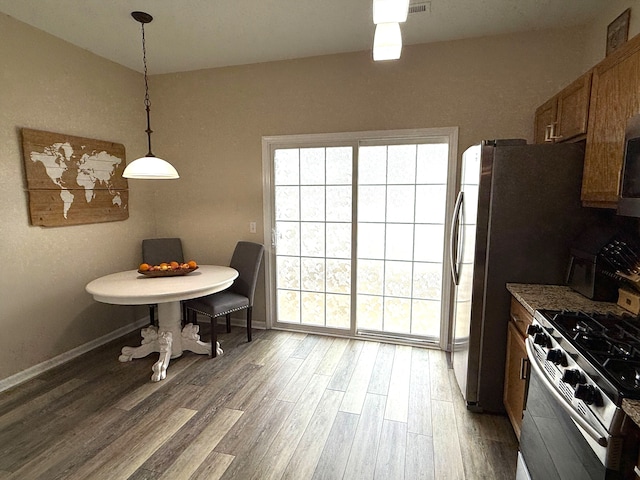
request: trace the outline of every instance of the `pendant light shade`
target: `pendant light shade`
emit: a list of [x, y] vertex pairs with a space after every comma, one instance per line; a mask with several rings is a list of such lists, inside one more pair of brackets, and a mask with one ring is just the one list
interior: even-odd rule
[[137, 159], [127, 165], [123, 173], [123, 177], [135, 179], [176, 179], [180, 177], [176, 169], [168, 162], [162, 159], [155, 157], [150, 157], [146, 156]]
[[376, 25], [383, 23], [402, 23], [407, 20], [408, 14], [409, 0], [373, 0], [373, 20]]
[[393, 60], [400, 58], [401, 55], [402, 45], [401, 31], [398, 23], [381, 23], [376, 25], [374, 37], [373, 56], [374, 61]]
[[151, 150], [151, 135], [152, 131], [150, 127], [150, 103], [147, 73], [145, 36], [144, 25], [152, 21], [153, 17], [147, 13], [136, 11], [130, 14], [135, 20], [141, 23], [144, 72], [145, 90], [145, 96], [144, 100], [147, 118], [147, 128], [148, 152], [146, 156], [139, 158], [128, 164], [123, 173], [123, 177], [134, 179], [178, 179], [179, 175], [176, 169], [168, 162], [155, 156]]

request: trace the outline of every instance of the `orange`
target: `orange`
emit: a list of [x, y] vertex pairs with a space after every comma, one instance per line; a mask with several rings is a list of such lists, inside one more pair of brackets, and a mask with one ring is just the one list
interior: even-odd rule
[[197, 263], [193, 260], [191, 260], [187, 262], [190, 269], [191, 267], [192, 269], [197, 267]]
[[142, 271], [148, 271], [150, 267], [150, 265], [146, 263], [142, 263], [141, 265], [140, 263], [139, 270]]
[[175, 261], [171, 261], [170, 264], [171, 269], [174, 270], [179, 269], [180, 266], [178, 262]]

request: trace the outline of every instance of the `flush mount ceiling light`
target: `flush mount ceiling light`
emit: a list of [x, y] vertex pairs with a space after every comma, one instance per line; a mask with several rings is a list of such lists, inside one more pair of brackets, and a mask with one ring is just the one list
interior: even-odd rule
[[376, 27], [374, 36], [373, 55], [374, 61], [395, 60], [400, 58], [402, 47], [402, 38], [399, 23], [407, 21], [409, 6], [409, 0], [373, 0], [373, 20]]
[[140, 22], [142, 31], [142, 41], [144, 72], [145, 92], [144, 103], [146, 108], [147, 124], [148, 152], [146, 156], [139, 158], [128, 164], [123, 173], [123, 177], [135, 179], [175, 179], [180, 177], [175, 168], [168, 162], [155, 156], [152, 152], [151, 147], [150, 108], [150, 103], [147, 72], [145, 34], [144, 25], [152, 21], [154, 17], [144, 12], [135, 11], [130, 14], [136, 21]]
[[373, 56], [374, 61], [394, 60], [400, 58], [402, 47], [401, 29], [398, 23], [381, 23], [376, 26], [374, 37]]
[[409, 0], [373, 0], [373, 18], [374, 24], [387, 23], [402, 23], [406, 21], [408, 14]]

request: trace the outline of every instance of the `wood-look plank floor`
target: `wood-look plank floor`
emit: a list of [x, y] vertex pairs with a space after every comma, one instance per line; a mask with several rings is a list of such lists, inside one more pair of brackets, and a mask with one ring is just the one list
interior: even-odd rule
[[151, 480], [164, 479], [296, 479], [512, 479], [515, 475], [517, 443], [507, 417], [467, 412], [443, 352], [411, 347], [277, 331], [254, 331], [254, 341], [247, 344], [244, 330], [236, 326], [231, 334], [218, 334], [225, 353], [214, 360], [188, 352], [170, 363], [166, 380], [154, 384], [150, 380], [152, 366], [158, 354], [124, 364], [117, 361], [121, 346], [138, 344], [137, 332], [95, 350], [0, 395], [0, 480], [109, 479]]

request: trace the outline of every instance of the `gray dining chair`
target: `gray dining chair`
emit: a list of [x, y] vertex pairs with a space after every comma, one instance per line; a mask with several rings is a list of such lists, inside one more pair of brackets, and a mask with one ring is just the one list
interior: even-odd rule
[[[143, 262], [152, 265], [157, 265], [164, 262], [176, 261], [180, 263], [184, 263], [184, 256], [182, 246], [181, 238], [153, 238], [142, 240], [142, 258]], [[154, 304], [149, 306], [149, 310], [150, 324], [156, 325], [155, 316], [155, 312], [158, 306]], [[185, 317], [184, 303], [183, 305], [183, 320]]]
[[212, 357], [217, 356], [216, 347], [217, 338], [216, 327], [218, 317], [225, 316], [227, 333], [231, 332], [231, 313], [242, 310], [246, 310], [247, 328], [247, 336], [248, 342], [252, 342], [252, 310], [256, 285], [259, 271], [264, 252], [264, 245], [240, 240], [235, 247], [230, 264], [239, 274], [232, 285], [226, 290], [202, 297], [184, 301], [188, 320], [197, 323], [197, 315], [201, 314], [211, 318], [211, 331]]

